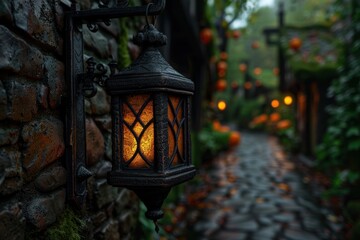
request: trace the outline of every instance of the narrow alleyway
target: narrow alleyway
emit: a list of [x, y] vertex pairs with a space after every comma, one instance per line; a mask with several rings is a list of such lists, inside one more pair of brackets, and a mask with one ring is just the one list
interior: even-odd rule
[[242, 144], [231, 153], [225, 153], [215, 159], [206, 167], [199, 171], [202, 181], [188, 188], [187, 209], [188, 228], [192, 234], [186, 239], [240, 240], [245, 239], [268, 240], [273, 239], [280, 240], [285, 239], [289, 240], [344, 239], [341, 235], [341, 220], [327, 208], [318, 205], [320, 199], [314, 198], [306, 183], [307, 179], [297, 172], [294, 164], [288, 157], [274, 138], [267, 135], [254, 133], [242, 133]]

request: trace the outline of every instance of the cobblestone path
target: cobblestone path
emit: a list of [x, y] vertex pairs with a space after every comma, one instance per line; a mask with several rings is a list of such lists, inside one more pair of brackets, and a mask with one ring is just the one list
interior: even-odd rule
[[199, 172], [202, 182], [188, 189], [188, 204], [194, 206], [188, 209], [187, 214], [189, 230], [193, 234], [186, 239], [235, 240], [268, 240], [272, 239], [281, 240], [292, 240], [343, 239], [341, 235], [341, 220], [329, 210], [324, 207], [317, 205], [319, 199], [315, 199], [304, 182], [304, 178], [295, 170], [295, 166], [289, 159], [277, 142], [275, 138], [260, 134], [242, 133], [242, 144], [232, 153], [226, 153], [213, 160], [210, 165]]

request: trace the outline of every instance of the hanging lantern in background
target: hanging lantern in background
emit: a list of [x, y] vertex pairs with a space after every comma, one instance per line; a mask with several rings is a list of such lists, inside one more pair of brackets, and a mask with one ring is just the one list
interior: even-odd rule
[[301, 48], [302, 44], [302, 43], [301, 39], [297, 37], [294, 37], [290, 40], [289, 45], [289, 46], [292, 50], [297, 51]]
[[280, 104], [279, 100], [275, 99], [271, 101], [271, 107], [275, 108], [274, 109], [279, 107], [280, 105]]
[[220, 55], [220, 59], [225, 61], [226, 60], [228, 59], [228, 54], [225, 52], [221, 52]]
[[293, 102], [293, 98], [292, 97], [288, 95], [289, 96], [285, 96], [283, 101], [285, 105], [290, 106]]
[[220, 100], [217, 105], [217, 107], [219, 111], [223, 111], [226, 110], [227, 106], [227, 104], [224, 100]]
[[234, 39], [236, 39], [240, 38], [241, 34], [242, 33], [238, 30], [234, 30], [232, 35]]
[[213, 38], [213, 34], [211, 29], [209, 28], [205, 28], [200, 31], [200, 40], [203, 44], [207, 45], [211, 42]]
[[227, 87], [227, 81], [224, 79], [219, 79], [216, 83], [216, 90], [220, 92], [225, 90]]
[[254, 70], [254, 74], [257, 76], [261, 75], [262, 73], [262, 69], [260, 67], [256, 67]]
[[247, 65], [243, 63], [239, 65], [239, 70], [243, 73], [245, 73], [247, 69]]
[[251, 45], [251, 46], [253, 49], [257, 49], [261, 46], [260, 45], [258, 41], [253, 41]]

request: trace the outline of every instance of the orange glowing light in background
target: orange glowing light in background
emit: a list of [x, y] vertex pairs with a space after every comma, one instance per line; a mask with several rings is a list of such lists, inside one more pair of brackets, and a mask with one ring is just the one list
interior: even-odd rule
[[218, 102], [217, 106], [220, 111], [224, 111], [226, 109], [227, 105], [225, 101], [222, 100]]
[[286, 96], [284, 99], [284, 101], [285, 105], [289, 106], [290, 105], [293, 103], [293, 98], [290, 96]]
[[271, 106], [274, 108], [278, 108], [280, 106], [280, 102], [277, 100], [275, 99], [271, 101]]

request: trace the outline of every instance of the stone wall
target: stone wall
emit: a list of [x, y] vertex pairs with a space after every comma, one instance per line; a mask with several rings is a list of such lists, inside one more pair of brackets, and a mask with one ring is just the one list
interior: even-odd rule
[[[65, 92], [64, 65], [64, 11], [68, 8], [59, 0], [1, 0], [0, 5], [0, 239], [52, 239], [48, 229], [56, 229], [70, 207], [66, 201], [66, 172], [64, 161], [64, 119], [61, 100]], [[99, 87], [97, 95], [86, 102], [87, 150], [87, 161], [95, 175], [88, 180], [88, 193], [86, 211], [81, 213], [75, 212], [85, 224], [85, 228], [80, 233], [84, 239], [130, 239], [138, 217], [138, 200], [131, 191], [110, 187], [106, 181], [106, 173], [111, 167], [111, 125], [109, 99], [103, 89]], [[117, 59], [117, 39], [120, 30], [119, 25], [114, 22], [109, 28], [102, 24], [98, 33], [92, 33], [84, 26], [84, 35], [86, 54], [107, 63], [111, 57]], [[89, 1], [81, 1], [82, 9], [94, 7], [93, 3]]]

